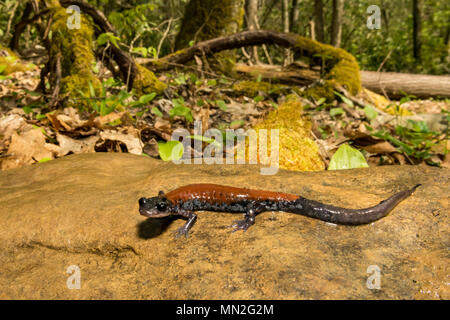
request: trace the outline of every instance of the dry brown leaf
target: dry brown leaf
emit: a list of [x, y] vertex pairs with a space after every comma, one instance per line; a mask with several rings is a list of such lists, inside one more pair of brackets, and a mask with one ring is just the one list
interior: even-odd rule
[[121, 119], [125, 112], [121, 112], [117, 113], [111, 113], [107, 115], [103, 116], [99, 116], [94, 119], [94, 123], [98, 128], [102, 128], [105, 124]]
[[371, 145], [363, 146], [361, 148], [370, 153], [375, 154], [381, 154], [397, 152], [397, 150], [393, 145], [386, 141], [382, 141]]
[[28, 130], [32, 128], [32, 126], [26, 123], [26, 122], [23, 117], [20, 116], [15, 114], [11, 114], [0, 119], [0, 141], [4, 141], [9, 139], [12, 135], [15, 132], [19, 130]]
[[448, 154], [444, 157], [443, 163], [442, 161], [441, 165], [442, 167], [450, 169], [450, 153]]
[[107, 130], [100, 132], [100, 137], [104, 140], [118, 141], [123, 143], [126, 145], [128, 152], [134, 154], [138, 154], [138, 155], [142, 154], [142, 147], [140, 139], [139, 139], [137, 130], [131, 127], [127, 128], [128, 133], [124, 133], [113, 130]]
[[67, 136], [57, 133], [56, 137], [59, 144], [59, 148], [56, 154], [59, 157], [63, 156], [71, 152], [75, 154], [84, 153], [95, 152], [95, 145], [100, 138], [98, 135], [92, 136], [82, 139], [73, 139]]
[[172, 131], [171, 127], [171, 123], [169, 121], [159, 118], [158, 117], [154, 125], [155, 129], [156, 129], [160, 131], [164, 131], [168, 132]]
[[1, 166], [2, 170], [16, 168], [39, 161], [45, 158], [54, 159], [53, 154], [46, 147], [45, 137], [40, 129], [32, 129], [21, 134], [13, 133], [9, 147], [8, 153], [13, 155], [2, 161]]

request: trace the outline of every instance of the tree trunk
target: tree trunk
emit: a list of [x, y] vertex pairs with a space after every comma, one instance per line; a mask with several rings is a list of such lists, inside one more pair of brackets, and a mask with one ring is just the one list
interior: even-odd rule
[[341, 46], [342, 24], [342, 19], [344, 11], [344, 0], [333, 0], [333, 8], [332, 23], [332, 27], [331, 44], [336, 47], [340, 47]]
[[246, 0], [246, 19], [248, 30], [253, 30], [257, 29], [258, 13], [258, 0]]
[[413, 55], [417, 62], [418, 63], [420, 63], [421, 59], [421, 48], [422, 44], [421, 40], [422, 20], [422, 14], [423, 0], [413, 0]]
[[[246, 0], [246, 21], [248, 30], [257, 30], [258, 22], [258, 0]], [[256, 46], [252, 47], [253, 57], [258, 64], [259, 62], [258, 51]]]
[[298, 28], [299, 8], [299, 1], [297, 0], [293, 0], [292, 3], [292, 7], [290, 13], [289, 22], [290, 28], [290, 32], [297, 33], [299, 32]]
[[180, 30], [175, 41], [175, 50], [180, 50], [189, 47], [190, 41], [198, 42], [235, 33], [239, 31], [242, 25], [242, 18], [241, 11], [244, 7], [244, 0], [224, 0], [220, 1], [214, 0], [190, 0], [186, 6], [184, 15]]
[[324, 28], [323, 7], [323, 1], [321, 0], [314, 0], [314, 20], [315, 36], [317, 41], [324, 43]]
[[[282, 14], [283, 32], [285, 33], [289, 33], [289, 0], [282, 0]], [[286, 47], [285, 52], [284, 65], [291, 63], [291, 57], [290, 50]]]

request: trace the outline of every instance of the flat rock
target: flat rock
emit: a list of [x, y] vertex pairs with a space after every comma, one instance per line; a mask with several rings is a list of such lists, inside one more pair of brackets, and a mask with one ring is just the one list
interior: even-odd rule
[[[421, 166], [380, 167], [364, 169], [307, 173], [282, 171], [273, 176], [261, 175], [258, 167], [249, 165], [177, 165], [130, 154], [97, 153], [74, 155], [31, 166], [0, 172], [0, 299], [308, 299], [449, 299], [449, 187], [450, 170]], [[371, 206], [394, 193], [420, 183], [424, 184], [412, 196], [401, 203], [385, 218], [364, 226], [339, 226], [291, 213], [267, 212], [258, 215], [255, 225], [246, 232], [230, 233], [229, 225], [241, 216], [227, 213], [200, 212], [198, 220], [189, 237], [176, 239], [173, 234], [185, 221], [170, 218], [148, 219], [138, 214], [138, 198], [153, 196], [160, 190], [168, 191], [185, 184], [206, 182], [294, 193], [323, 202], [340, 206], [357, 208]], [[80, 271], [80, 289], [69, 289], [67, 284], [70, 274], [66, 270], [71, 266], [78, 266]], [[373, 280], [378, 270], [380, 282]]]

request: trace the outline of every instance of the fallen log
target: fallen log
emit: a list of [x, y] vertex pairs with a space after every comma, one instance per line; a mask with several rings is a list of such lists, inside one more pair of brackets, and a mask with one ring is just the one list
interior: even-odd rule
[[362, 85], [366, 88], [380, 94], [385, 94], [390, 98], [394, 99], [403, 97], [406, 94], [415, 96], [419, 98], [439, 97], [444, 98], [450, 98], [450, 76], [425, 75], [419, 74], [410, 74], [385, 72], [360, 71]]
[[[450, 98], [450, 76], [443, 76], [384, 72], [360, 71], [362, 86], [372, 91], [382, 95], [386, 95], [391, 99], [397, 99], [405, 96], [406, 94], [415, 96], [418, 98], [428, 98], [432, 97], [437, 98]], [[320, 75], [318, 71], [303, 67], [298, 67], [294, 64], [285, 67], [270, 65], [258, 65], [250, 66], [242, 64], [236, 64], [234, 70], [237, 72], [251, 75], [255, 77], [261, 74], [261, 78], [275, 80], [287, 84], [302, 85], [306, 85], [319, 79]]]

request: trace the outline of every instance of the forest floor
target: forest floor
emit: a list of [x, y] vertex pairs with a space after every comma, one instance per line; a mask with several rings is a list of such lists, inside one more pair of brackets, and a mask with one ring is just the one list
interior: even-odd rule
[[[281, 93], [259, 91], [253, 92], [234, 90], [233, 85], [238, 80], [222, 76], [201, 77], [194, 73], [163, 73], [158, 78], [169, 85], [163, 96], [147, 95], [137, 100], [127, 93], [123, 84], [116, 83], [104, 69], [98, 70], [103, 79], [104, 94], [100, 97], [87, 97], [92, 103], [92, 110], [81, 110], [73, 108], [51, 109], [43, 95], [34, 91], [40, 82], [38, 67], [30, 71], [13, 73], [0, 79], [0, 162], [2, 170], [49, 160], [76, 153], [95, 152], [125, 152], [159, 158], [158, 141], [169, 141], [174, 129], [185, 128], [193, 132], [193, 120], [200, 120], [204, 131], [214, 127], [223, 132], [227, 129], [249, 129], [262, 120], [270, 111], [274, 110], [290, 95], [298, 95], [289, 87]], [[370, 166], [393, 164], [415, 164], [424, 163], [435, 166], [450, 167], [448, 130], [450, 100], [419, 100], [407, 96], [399, 101], [392, 101], [384, 111], [369, 105], [362, 107], [355, 104], [344, 96], [337, 94], [335, 100], [330, 103], [322, 99], [316, 101], [300, 98], [304, 107], [304, 114], [308, 116], [312, 123], [311, 135], [319, 147], [320, 156], [327, 168], [331, 157], [341, 144], [348, 142], [362, 151]]]

